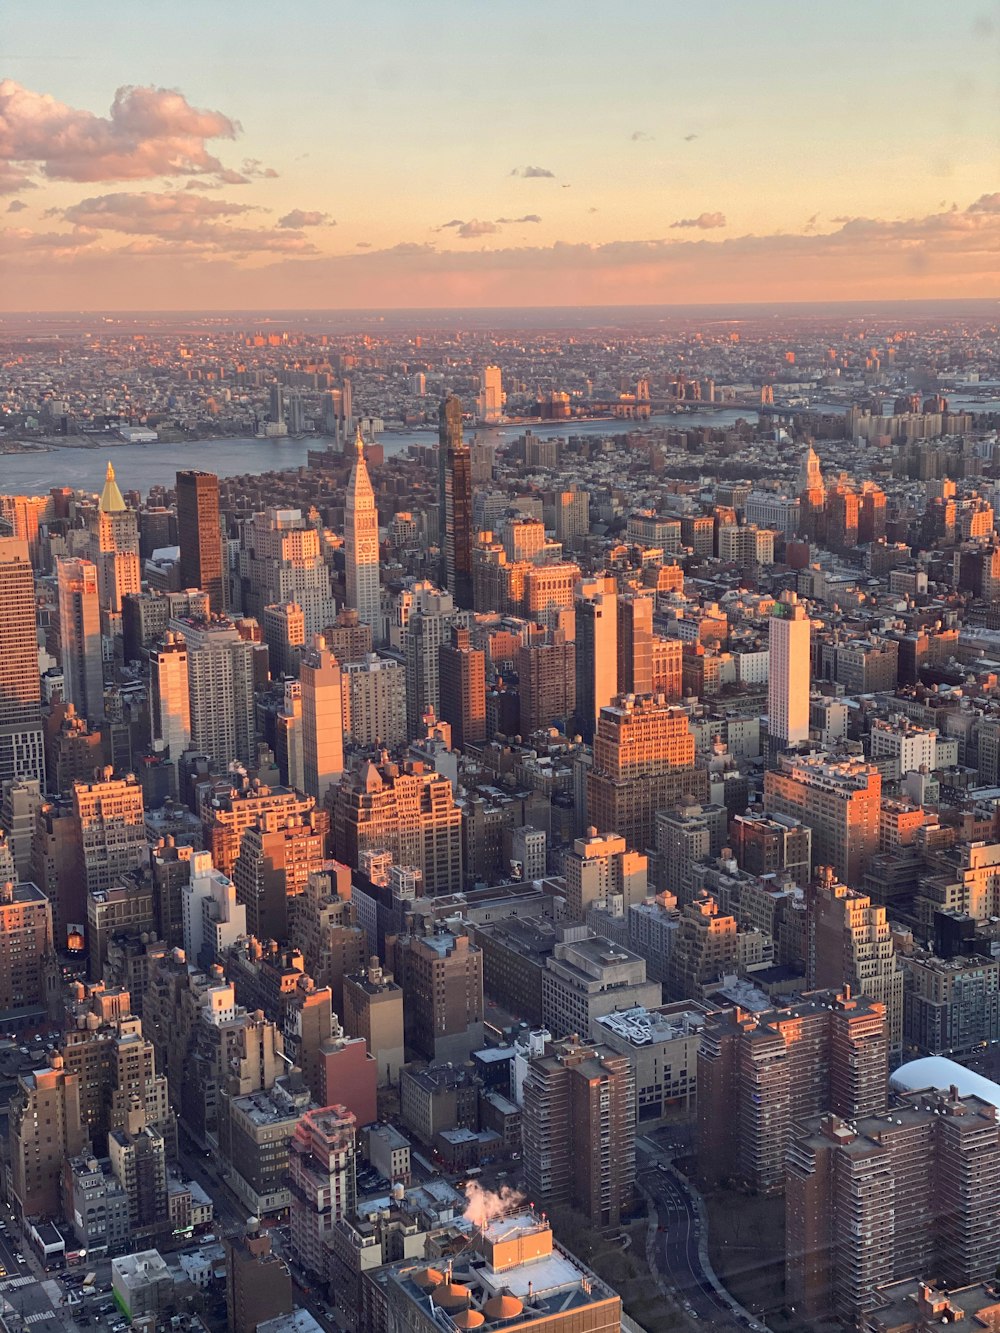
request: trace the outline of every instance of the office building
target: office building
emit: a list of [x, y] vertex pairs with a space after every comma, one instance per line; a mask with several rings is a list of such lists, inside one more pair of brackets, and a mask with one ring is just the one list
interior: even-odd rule
[[63, 696], [66, 701], [73, 703], [79, 715], [94, 723], [104, 720], [104, 681], [103, 648], [97, 574], [96, 567], [88, 560], [67, 558], [57, 560], [60, 653], [63, 673]]
[[[28, 882], [15, 883], [0, 877], [0, 1013], [49, 1007], [54, 997], [48, 991], [55, 983], [52, 910], [49, 901], [35, 884]], [[12, 867], [12, 856], [6, 869]]]
[[440, 649], [439, 674], [440, 719], [451, 724], [453, 747], [463, 752], [468, 746], [482, 744], [486, 739], [485, 652], [472, 647], [471, 636], [469, 629], [452, 627], [450, 642], [443, 644]]
[[769, 620], [768, 718], [769, 738], [772, 753], [791, 748], [809, 740], [810, 681], [811, 667], [811, 620], [794, 593], [786, 591], [776, 603]]
[[[213, 867], [210, 852], [192, 852], [186, 863], [188, 874], [180, 893], [184, 952], [194, 965], [205, 967], [222, 961], [226, 951], [248, 932], [247, 908], [244, 901], [238, 901], [236, 887], [231, 880]], [[259, 939], [268, 935], [258, 934]]]
[[784, 815], [758, 815], [749, 813], [734, 816], [729, 825], [729, 841], [740, 869], [749, 874], [757, 876], [785, 874], [800, 886], [805, 886], [811, 878], [812, 862], [812, 829], [794, 818]]
[[316, 1109], [300, 1070], [291, 1070], [288, 1074], [277, 1079], [273, 1087], [238, 1097], [225, 1097], [220, 1123], [220, 1152], [229, 1169], [228, 1183], [252, 1214], [258, 1218], [279, 1213], [288, 1208], [291, 1200], [288, 1182], [289, 1144], [301, 1117], [308, 1110]]
[[243, 526], [239, 556], [241, 606], [244, 614], [263, 621], [265, 606], [294, 603], [302, 609], [307, 641], [335, 620], [336, 607], [331, 588], [329, 567], [324, 559], [319, 530], [304, 520], [300, 509], [269, 507], [265, 512], [256, 514]]
[[647, 897], [648, 858], [642, 853], [628, 850], [624, 839], [612, 833], [600, 837], [596, 828], [590, 827], [583, 838], [577, 838], [565, 859], [564, 872], [566, 883], [566, 912], [574, 921], [582, 922], [591, 906], [615, 896], [622, 897], [624, 910]]
[[378, 1060], [378, 1085], [385, 1086], [397, 1083], [404, 1058], [404, 1010], [402, 989], [395, 981], [392, 973], [382, 968], [378, 958], [373, 956], [364, 970], [345, 976], [343, 980], [343, 1026], [348, 1035], [365, 1039], [368, 1051]]
[[272, 677], [287, 676], [298, 677], [301, 654], [307, 641], [304, 611], [297, 602], [265, 605], [263, 612], [263, 632], [268, 648]]
[[78, 716], [73, 704], [60, 702], [52, 705], [44, 723], [45, 763], [46, 785], [53, 795], [66, 794], [74, 781], [90, 779], [95, 770], [103, 766], [103, 751], [101, 731], [90, 728], [86, 720]]
[[807, 994], [787, 1008], [754, 1013], [731, 1007], [710, 1014], [705, 1020], [698, 1057], [698, 1161], [701, 1178], [709, 1184], [736, 1179], [754, 1192], [777, 1192], [783, 1188], [785, 1156], [798, 1120], [830, 1110], [849, 1119], [882, 1112], [888, 1099], [888, 1029], [884, 1005], [857, 996], [849, 986]]
[[811, 829], [813, 864], [832, 866], [838, 878], [851, 885], [862, 883], [869, 860], [879, 849], [879, 827], [882, 780], [876, 767], [856, 758], [834, 759], [822, 752], [802, 756], [778, 755], [776, 767], [765, 774], [764, 805], [768, 812], [790, 816]]
[[806, 893], [808, 932], [807, 979], [812, 988], [827, 988], [845, 984], [884, 1006], [889, 1030], [890, 1051], [896, 1055], [902, 1050], [904, 977], [903, 966], [893, 947], [892, 931], [884, 906], [873, 904], [868, 896], [839, 882], [830, 867], [820, 866]]
[[403, 663], [368, 652], [360, 661], [340, 662], [347, 704], [346, 711], [346, 729], [352, 741], [359, 746], [369, 748], [385, 748], [392, 751], [407, 741], [406, 669]]
[[480, 389], [476, 402], [478, 420], [489, 425], [493, 425], [500, 421], [503, 415], [504, 397], [502, 386], [502, 373], [500, 367], [492, 364], [484, 368], [480, 375]]
[[202, 820], [204, 849], [211, 853], [213, 865], [223, 874], [231, 877], [243, 836], [249, 828], [254, 827], [266, 811], [279, 811], [285, 819], [310, 815], [315, 808], [314, 798], [287, 787], [254, 786], [245, 778], [238, 786], [229, 783], [207, 784], [202, 793], [199, 813]]
[[44, 748], [41, 718], [41, 689], [38, 657], [34, 581], [28, 542], [13, 538], [0, 537], [0, 699], [0, 788], [11, 782], [44, 779]]
[[381, 624], [380, 600], [378, 515], [373, 491], [364, 455], [364, 447], [359, 427], [355, 443], [355, 459], [347, 489], [345, 509], [345, 558], [347, 607], [357, 610], [359, 621], [378, 632]]
[[86, 1136], [81, 1116], [79, 1079], [66, 1070], [61, 1056], [53, 1055], [48, 1066], [19, 1076], [9, 1109], [10, 1189], [16, 1212], [23, 1226], [27, 1219], [55, 1219], [62, 1215], [61, 1185], [64, 1159], [84, 1151]]
[[277, 811], [265, 811], [243, 835], [233, 871], [236, 901], [244, 907], [246, 914], [246, 930], [260, 941], [288, 939], [288, 908], [290, 899], [304, 892], [309, 875], [322, 869], [325, 855], [324, 838], [313, 817], [303, 816], [290, 818]]
[[642, 1132], [661, 1124], [692, 1119], [696, 1108], [698, 1051], [709, 1010], [704, 1006], [687, 1001], [648, 1009], [640, 1007], [606, 1014], [595, 1020], [595, 1041], [630, 1059], [634, 1071], [637, 1127]]
[[191, 745], [195, 751], [209, 756], [222, 769], [235, 760], [249, 765], [256, 756], [254, 718], [255, 644], [242, 637], [236, 626], [228, 620], [195, 621], [187, 618], [171, 620], [169, 629], [183, 637], [187, 647], [191, 732]]
[[584, 739], [592, 738], [602, 708], [610, 704], [618, 692], [618, 612], [614, 578], [601, 578], [583, 582], [575, 602], [576, 624], [576, 667], [577, 673], [576, 712]]
[[170, 760], [175, 769], [181, 757], [190, 746], [192, 737], [190, 687], [187, 646], [183, 635], [168, 629], [162, 640], [149, 651], [150, 683], [150, 719], [151, 741], [154, 752]]
[[324, 1281], [330, 1278], [330, 1249], [333, 1230], [342, 1217], [353, 1212], [356, 1204], [356, 1136], [354, 1116], [341, 1105], [332, 1105], [325, 1108], [308, 1112], [300, 1119], [289, 1147], [289, 1184], [291, 1195], [289, 1214], [291, 1252], [298, 1264]]
[[178, 541], [180, 546], [181, 582], [185, 588], [200, 589], [208, 595], [212, 615], [224, 614], [228, 604], [228, 561], [224, 547], [220, 516], [218, 476], [206, 472], [189, 470], [177, 472], [176, 485]]
[[635, 1177], [635, 1076], [628, 1057], [599, 1044], [576, 1036], [546, 1043], [544, 1053], [530, 1059], [523, 1087], [523, 1163], [527, 1188], [531, 1199], [548, 1207], [569, 1205], [582, 1211], [594, 1226], [617, 1226], [631, 1202]]
[[518, 678], [519, 726], [522, 737], [529, 737], [536, 731], [557, 724], [564, 724], [575, 715], [577, 694], [576, 661], [576, 644], [566, 639], [565, 631], [561, 629], [547, 630], [540, 627], [529, 628], [527, 641], [518, 646], [515, 659]]
[[305, 790], [322, 807], [329, 793], [339, 783], [344, 767], [344, 695], [340, 666], [321, 634], [315, 634], [311, 647], [303, 653], [300, 669], [303, 771]]
[[653, 672], [653, 616], [655, 597], [651, 595], [633, 595], [619, 597], [617, 604], [618, 625], [617, 630], [617, 643], [618, 661], [616, 694], [649, 694], [654, 691]]
[[395, 866], [417, 868], [428, 896], [461, 891], [463, 885], [462, 808], [456, 804], [451, 781], [444, 774], [426, 771], [422, 762], [416, 761], [403, 766], [367, 761], [358, 769], [347, 773], [332, 799], [333, 851], [339, 861], [358, 869], [366, 852], [389, 853]]
[[77, 822], [77, 834], [82, 855], [82, 877], [87, 894], [108, 889], [142, 865], [146, 859], [147, 847], [142, 788], [133, 774], [115, 777], [111, 768], [105, 768], [91, 783], [75, 782], [71, 791], [73, 816]]
[[587, 775], [587, 809], [590, 822], [601, 832], [613, 832], [624, 838], [627, 847], [642, 851], [654, 846], [654, 824], [656, 811], [676, 805], [685, 797], [708, 801], [708, 772], [695, 768], [695, 743], [685, 710], [667, 704], [664, 696], [622, 696], [601, 711], [593, 748], [593, 764]]
[[137, 513], [127, 507], [117, 484], [113, 467], [110, 461], [107, 466], [106, 481], [96, 510], [88, 516], [90, 543], [89, 556], [97, 571], [100, 606], [103, 611], [120, 615], [124, 597], [129, 594], [139, 594], [141, 590], [141, 575]]
[[652, 1008], [660, 1004], [663, 997], [660, 983], [647, 979], [645, 960], [625, 949], [591, 933], [587, 926], [564, 926], [556, 928], [556, 939], [542, 975], [542, 1025], [557, 1036], [579, 1035], [587, 1039], [596, 1039], [594, 1025], [597, 1018], [611, 1012], [638, 1007]]
[[[438, 924], [426, 922], [426, 933], [404, 933], [395, 940], [393, 955], [393, 972], [403, 990], [406, 1043], [427, 1060], [462, 1062], [483, 1045], [484, 994], [482, 952], [465, 934], [455, 934]], [[425, 919], [416, 917], [416, 924], [423, 929]]]
[[404, 647], [406, 674], [408, 735], [413, 738], [424, 734], [426, 716], [431, 713], [436, 717], [440, 715], [440, 654], [442, 646], [448, 642], [457, 604], [450, 591], [442, 592], [429, 584], [420, 584], [412, 590], [413, 599], [405, 632]]
[[472, 587], [472, 490], [471, 457], [468, 445], [463, 442], [461, 402], [455, 397], [451, 395], [441, 403], [439, 422], [439, 464], [440, 510], [444, 523], [443, 546], [444, 550], [443, 583], [459, 608], [469, 609], [473, 606]]

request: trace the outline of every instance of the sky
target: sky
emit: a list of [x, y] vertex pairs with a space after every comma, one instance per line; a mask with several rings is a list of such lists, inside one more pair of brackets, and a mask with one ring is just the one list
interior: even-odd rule
[[344, 309], [1000, 297], [1000, 0], [839, 0], [835, 6], [783, 0], [600, 0], [210, 0], [100, 0], [6, 0], [0, 56], [0, 310]]

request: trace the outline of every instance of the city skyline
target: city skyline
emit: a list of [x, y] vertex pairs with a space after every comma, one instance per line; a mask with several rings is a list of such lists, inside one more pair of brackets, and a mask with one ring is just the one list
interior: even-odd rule
[[[443, 2], [428, 16], [387, 0], [373, 7], [329, 12], [310, 3], [283, 17], [280, 51], [262, 37], [263, 10], [251, 4], [237, 27], [224, 14], [180, 4], [135, 26], [117, 23], [113, 7], [99, 24], [58, 2], [41, 17], [21, 3], [8, 16], [8, 56], [0, 89], [0, 249], [5, 309], [381, 308], [979, 297], [1000, 294], [995, 261], [1000, 231], [994, 155], [995, 95], [978, 71], [999, 39], [996, 21], [973, 4], [951, 8], [944, 68], [938, 9], [926, 3], [808, 14], [780, 0], [751, 8], [719, 1], [694, 15], [671, 6], [636, 5], [620, 41], [631, 71], [622, 91], [620, 55], [601, 37], [587, 7], [510, 5], [505, 23], [486, 26], [473, 8]], [[61, 50], [43, 37], [41, 24], [59, 24]]]

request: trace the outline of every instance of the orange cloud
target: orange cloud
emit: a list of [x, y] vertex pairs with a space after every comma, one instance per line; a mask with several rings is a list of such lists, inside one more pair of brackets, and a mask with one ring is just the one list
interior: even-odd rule
[[704, 212], [694, 218], [680, 219], [671, 224], [672, 229], [692, 228], [705, 230], [721, 228], [726, 226], [726, 216], [721, 212]]

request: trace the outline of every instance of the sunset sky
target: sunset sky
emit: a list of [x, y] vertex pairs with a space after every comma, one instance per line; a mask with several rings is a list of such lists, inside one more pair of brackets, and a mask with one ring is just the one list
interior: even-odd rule
[[630, 0], [615, 6], [584, 0], [305, 0], [281, 5], [255, 0], [157, 0], [145, 5], [115, 0], [7, 0], [0, 74], [0, 305], [5, 310], [443, 307], [1000, 296], [1000, 6], [987, 0], [845, 0], [825, 5], [779, 0]]

